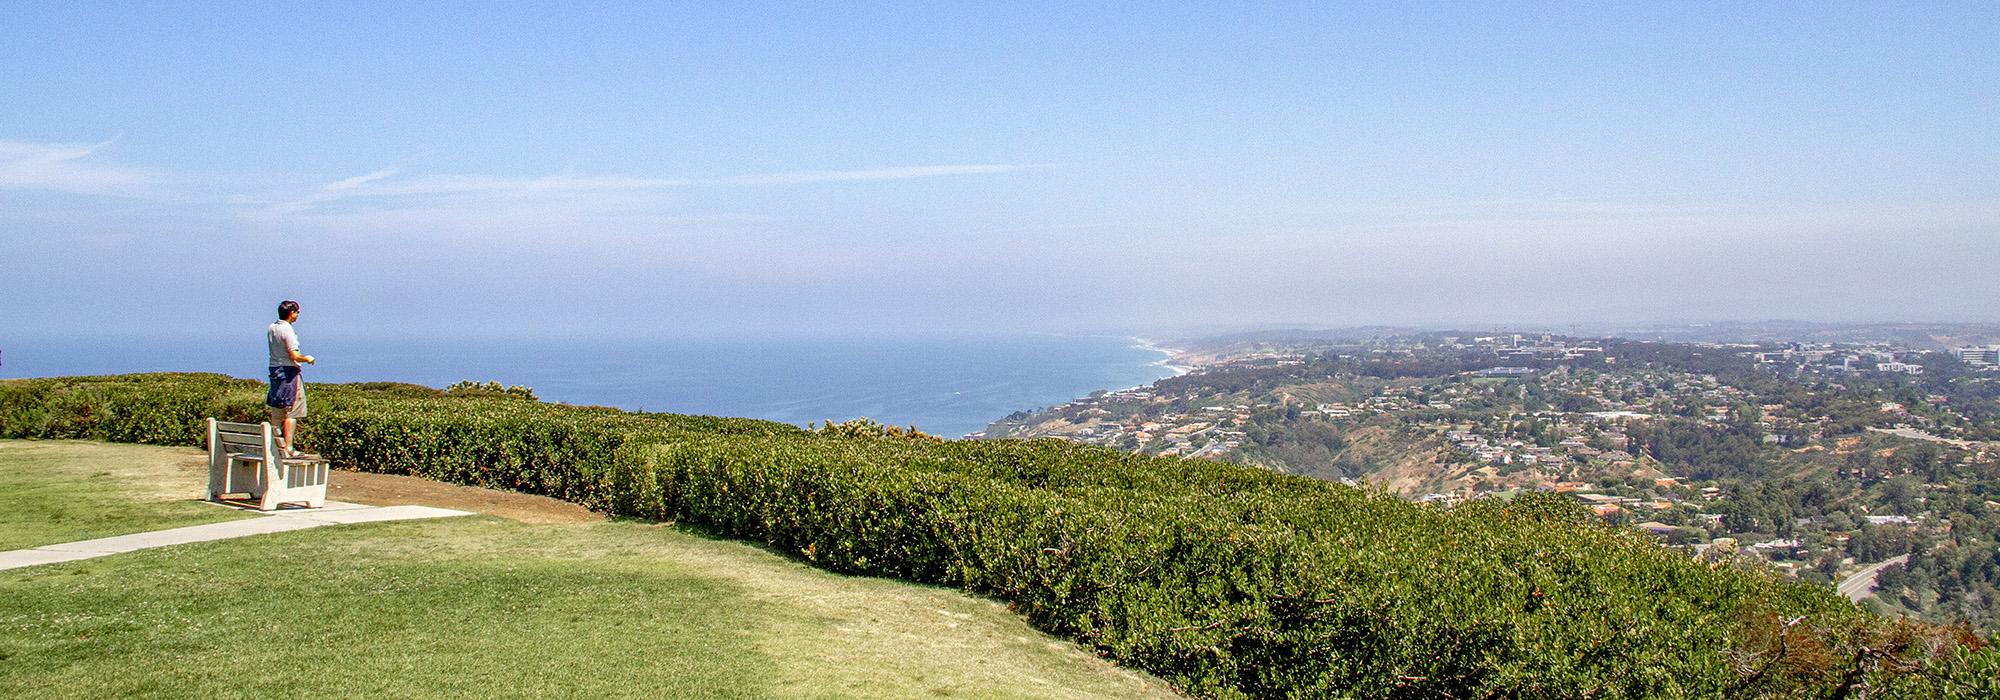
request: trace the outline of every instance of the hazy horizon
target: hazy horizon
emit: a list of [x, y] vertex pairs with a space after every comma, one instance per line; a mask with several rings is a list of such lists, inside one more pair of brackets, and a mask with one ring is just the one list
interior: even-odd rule
[[2000, 322], [2000, 9], [1983, 3], [1643, 6], [1311, 7], [1271, 5], [1153, 9], [1059, 3], [1042, 6], [412, 7], [5, 6], [0, 21], [14, 69], [0, 79], [0, 334], [207, 333], [261, 323], [283, 297], [305, 304], [303, 332], [645, 336], [1009, 332], [1172, 334], [1296, 326], [1547, 327], [1771, 319], [1823, 322]]

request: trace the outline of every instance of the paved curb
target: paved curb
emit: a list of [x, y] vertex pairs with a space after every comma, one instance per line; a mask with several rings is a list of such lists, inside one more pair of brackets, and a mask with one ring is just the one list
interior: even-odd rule
[[262, 517], [50, 545], [27, 549], [0, 552], [0, 570], [87, 559], [145, 549], [345, 524], [438, 518], [473, 515], [469, 512], [415, 505], [380, 507], [329, 501], [324, 508], [278, 511]]

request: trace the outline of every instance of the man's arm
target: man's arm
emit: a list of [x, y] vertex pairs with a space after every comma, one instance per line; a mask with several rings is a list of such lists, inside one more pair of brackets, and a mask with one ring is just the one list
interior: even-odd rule
[[284, 338], [288, 355], [293, 362], [298, 363], [315, 364], [315, 358], [309, 355], [302, 354], [299, 349], [296, 334], [291, 332], [284, 333]]

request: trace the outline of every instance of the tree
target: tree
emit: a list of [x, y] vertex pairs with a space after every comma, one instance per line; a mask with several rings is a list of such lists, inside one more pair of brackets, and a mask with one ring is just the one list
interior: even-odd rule
[[1921, 503], [1924, 486], [1915, 476], [1901, 475], [1883, 482], [1880, 489], [1880, 501], [1897, 515], [1913, 515], [1921, 512]]

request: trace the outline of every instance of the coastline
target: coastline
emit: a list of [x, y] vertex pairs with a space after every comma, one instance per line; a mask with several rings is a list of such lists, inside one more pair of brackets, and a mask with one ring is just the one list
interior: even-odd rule
[[[1146, 366], [1163, 368], [1170, 372], [1168, 376], [1127, 387], [1102, 390], [1111, 393], [1117, 393], [1150, 388], [1155, 383], [1162, 380], [1186, 375], [1198, 369], [1198, 365], [1191, 363], [1184, 363], [1187, 356], [1186, 351], [1162, 346], [1150, 339], [1137, 336], [1125, 336], [1133, 348], [1158, 353], [1164, 356]], [[959, 439], [986, 439], [986, 429], [963, 434]], [[987, 424], [987, 429], [1006, 418], [997, 418]], [[1071, 398], [1071, 400], [1090, 395], [1087, 393], [1081, 396]]]
[[1184, 355], [1183, 351], [1160, 346], [1148, 339], [1136, 336], [1128, 338], [1133, 342], [1133, 347], [1147, 351], [1161, 353], [1164, 357], [1148, 365], [1170, 370], [1171, 375], [1148, 382], [1109, 391], [1115, 393], [1145, 389], [1162, 380], [1186, 375], [1192, 372], [1195, 368], [1191, 366], [1179, 364], [1175, 362]]
[[[1153, 341], [1142, 337], [1131, 337], [1137, 348], [1166, 355], [1162, 359], [1150, 364], [1165, 368], [1174, 373], [1168, 378], [1182, 376], [1190, 373], [1196, 368], [1190, 364], [1180, 364], [1176, 361], [1183, 359], [1186, 353], [1182, 350], [1160, 346]], [[1149, 383], [1132, 388], [1151, 386]]]

